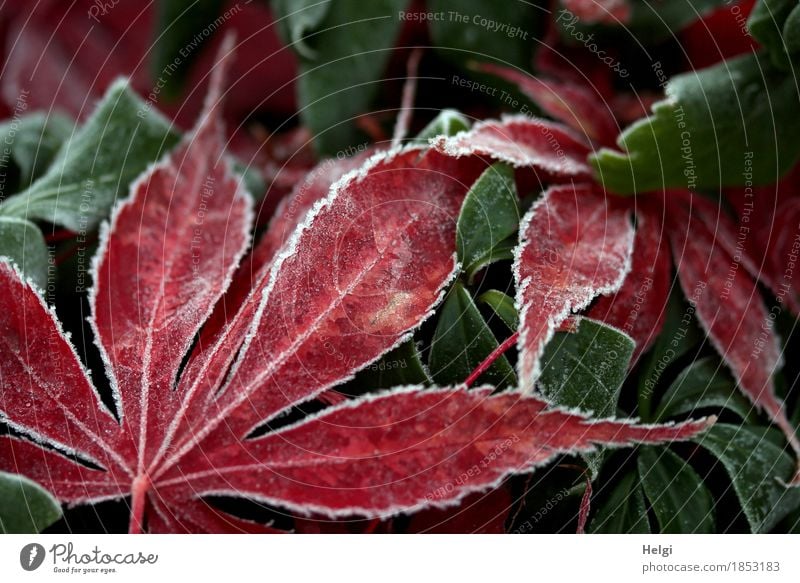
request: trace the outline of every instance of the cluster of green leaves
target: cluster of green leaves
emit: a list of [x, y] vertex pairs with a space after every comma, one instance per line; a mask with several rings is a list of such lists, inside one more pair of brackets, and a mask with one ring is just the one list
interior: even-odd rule
[[[518, 198], [512, 168], [502, 164], [496, 164], [487, 169], [471, 187], [465, 199], [457, 223], [457, 251], [466, 283], [473, 283], [478, 272], [495, 262], [513, 259], [512, 252], [516, 244], [520, 216], [517, 202]], [[448, 385], [464, 381], [469, 375], [498, 345], [497, 339], [479, 309], [470, 291], [461, 281], [457, 281], [451, 289], [438, 315], [438, 320], [431, 347], [430, 366], [434, 380], [439, 384]], [[506, 356], [501, 356], [477, 381], [500, 387], [516, 384], [516, 376]]]
[[127, 194], [131, 181], [177, 142], [178, 138], [167, 121], [131, 90], [126, 81], [118, 81], [112, 85], [89, 119], [79, 127], [59, 116], [46, 117], [37, 112], [4, 125], [18, 178], [13, 184], [8, 183], [0, 208], [0, 255], [12, 257], [23, 272], [41, 287], [45, 286], [50, 256], [40, 230], [32, 221], [39, 221], [63, 227], [77, 233], [92, 232], [105, 219], [116, 201]]
[[[430, 19], [418, 13], [408, 0], [374, 0], [366, 3], [355, 0], [272, 0], [282, 38], [295, 51], [299, 64], [297, 92], [301, 122], [312, 131], [317, 152], [324, 155], [333, 155], [364, 140], [355, 123], [358, 116], [369, 110], [385, 81], [387, 64], [398, 47], [398, 40], [405, 27], [426, 26], [437, 55], [469, 76], [489, 80], [487, 76], [470, 71], [469, 64], [473, 60], [494, 61], [524, 68], [529, 68], [531, 44], [541, 33], [547, 12], [543, 2], [496, 2], [484, 0], [469, 0], [457, 3], [446, 0], [430, 0], [424, 8]], [[492, 30], [491, 23], [517, 25], [518, 32]]]
[[402, 24], [398, 15], [407, 10], [408, 0], [374, 0], [368, 3], [349, 0], [313, 1], [295, 2], [286, 0], [273, 3], [285, 41], [295, 49], [299, 63], [297, 90], [301, 123], [312, 131], [318, 151], [322, 154], [332, 155], [363, 140], [354, 123], [357, 117], [368, 109], [378, 92], [381, 78], [391, 55]]
[[[687, 323], [686, 315], [692, 313], [679, 293], [675, 292], [670, 300], [665, 328], [630, 380], [637, 397], [637, 413], [645, 421], [664, 422], [715, 413], [723, 419], [696, 441], [712, 458], [698, 456], [696, 451], [688, 449], [689, 457], [684, 458], [667, 446], [638, 448], [634, 454], [604, 470], [600, 485], [604, 489], [589, 529], [596, 532], [712, 533], [718, 530], [715, 519], [719, 496], [727, 493], [728, 487], [720, 487], [708, 461], [714, 458], [726, 473], [751, 533], [769, 532], [800, 506], [800, 490], [786, 488], [784, 484], [794, 475], [795, 463], [780, 433], [763, 425], [763, 420], [737, 389], [735, 381], [716, 355], [703, 356], [708, 351], [696, 322]], [[692, 462], [701, 464], [703, 471], [695, 470]]]
[[[782, 485], [792, 477], [795, 465], [780, 434], [764, 426], [764, 422], [738, 390], [732, 376], [704, 342], [703, 335], [687, 307], [678, 290], [670, 300], [665, 328], [652, 348], [630, 374], [634, 341], [622, 331], [587, 318], [576, 318], [571, 330], [557, 332], [543, 355], [543, 371], [537, 388], [550, 402], [601, 417], [637, 415], [648, 423], [674, 421], [715, 413], [724, 416], [722, 421], [695, 442], [707, 453], [703, 461], [714, 460], [730, 483], [719, 488], [720, 474], [693, 468], [694, 456], [667, 446], [639, 448], [621, 459], [604, 450], [582, 458], [598, 492], [589, 530], [600, 532], [710, 533], [717, 531], [716, 516], [719, 492], [732, 489], [751, 532], [769, 532], [800, 507], [800, 492]], [[504, 324], [507, 333], [518, 327], [518, 316], [511, 296], [496, 289], [485, 290], [475, 301], [472, 292], [486, 265], [510, 258], [495, 252], [503, 249], [518, 213], [509, 168], [495, 164], [471, 188], [459, 218], [459, 257], [464, 267], [437, 316], [429, 358], [430, 379], [439, 383], [461, 383], [499, 343], [489, 324], [495, 316]], [[500, 386], [514, 386], [514, 372], [503, 356], [478, 380]], [[576, 485], [568, 485], [567, 494], [577, 503], [584, 488], [580, 479]], [[623, 389], [630, 393], [622, 403]], [[482, 314], [477, 305], [488, 308]]]
[[751, 33], [768, 52], [774, 64], [785, 70], [792, 70], [793, 61], [800, 52], [800, 4], [794, 0], [759, 0], [751, 13], [748, 24]]

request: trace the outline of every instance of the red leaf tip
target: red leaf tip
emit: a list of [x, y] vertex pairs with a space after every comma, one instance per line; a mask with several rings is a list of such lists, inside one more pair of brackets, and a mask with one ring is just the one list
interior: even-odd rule
[[234, 32], [228, 32], [223, 38], [217, 51], [214, 65], [211, 70], [209, 84], [205, 98], [203, 112], [200, 117], [200, 126], [204, 125], [208, 119], [212, 119], [212, 124], [219, 117], [214, 114], [215, 109], [221, 104], [222, 98], [222, 90], [235, 50], [236, 36]]

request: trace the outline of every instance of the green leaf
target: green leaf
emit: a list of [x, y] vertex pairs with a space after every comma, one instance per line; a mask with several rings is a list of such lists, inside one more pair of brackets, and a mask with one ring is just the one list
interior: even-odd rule
[[[664, 2], [654, 2], [650, 0], [624, 0], [631, 8], [630, 20], [624, 23], [624, 35], [630, 35], [647, 44], [653, 44], [671, 38], [677, 32], [699, 19], [706, 13], [719, 6], [727, 4], [731, 0], [671, 0]], [[618, 33], [623, 26], [616, 24], [584, 24], [561, 8], [555, 16], [563, 38], [568, 41], [581, 42], [588, 35], [600, 36]], [[593, 38], [586, 42], [592, 42]]]
[[606, 498], [598, 506], [589, 526], [589, 532], [598, 533], [633, 534], [649, 534], [650, 530], [643, 492], [636, 473], [630, 472], [623, 477]]
[[539, 387], [543, 395], [555, 404], [590, 412], [597, 418], [615, 415], [620, 390], [627, 373], [635, 343], [628, 335], [603, 323], [586, 318], [579, 318], [577, 332], [557, 332], [545, 349], [542, 359], [542, 372], [539, 382]]
[[[459, 281], [455, 281], [440, 311], [430, 350], [429, 366], [433, 380], [440, 385], [451, 385], [463, 382], [478, 365], [498, 346], [498, 342], [481, 315], [470, 294]], [[516, 377], [512, 368], [505, 356], [500, 356], [478, 380], [478, 384], [486, 383], [499, 387], [516, 384]]]
[[694, 440], [715, 455], [725, 467], [753, 533], [768, 532], [800, 503], [800, 488], [786, 488], [780, 481], [787, 482], [792, 478], [796, 469], [794, 460], [785, 449], [774, 444], [768, 436], [769, 429], [750, 426], [738, 426], [718, 423], [710, 428], [703, 436]]
[[495, 60], [509, 66], [529, 69], [532, 47], [538, 37], [547, 14], [545, 10], [531, 2], [506, 2], [494, 0], [461, 0], [455, 3], [450, 0], [429, 0], [427, 6], [428, 12], [436, 17], [429, 22], [429, 28], [434, 47], [445, 58], [463, 66], [470, 60]]
[[153, 55], [151, 62], [151, 70], [153, 79], [159, 80], [160, 92], [169, 99], [174, 98], [179, 94], [193, 63], [197, 60], [202, 48], [225, 19], [221, 15], [224, 0], [160, 0], [156, 5], [156, 22]]
[[272, 0], [273, 8], [280, 17], [278, 21], [282, 36], [290, 42], [293, 49], [306, 58], [313, 59], [317, 57], [317, 52], [305, 42], [305, 34], [318, 28], [330, 9], [332, 2], [328, 0]]
[[17, 266], [25, 277], [31, 279], [40, 290], [46, 290], [49, 261], [48, 248], [40, 230], [36, 225], [23, 219], [0, 216], [0, 255], [11, 259]]
[[490, 307], [494, 312], [512, 332], [516, 331], [519, 327], [519, 318], [514, 299], [499, 290], [489, 290], [480, 295], [477, 301]]
[[428, 123], [412, 141], [416, 143], [427, 145], [429, 139], [442, 135], [448, 136], [452, 136], [462, 131], [467, 131], [470, 126], [469, 120], [462, 114], [458, 111], [453, 109], [444, 109], [432, 120]]
[[[358, 144], [363, 137], [356, 129], [354, 120], [367, 111], [379, 88], [381, 76], [385, 69], [402, 24], [401, 15], [405, 14], [409, 0], [374, 0], [367, 2], [356, 0], [331, 0], [325, 16], [318, 22], [314, 32], [305, 27], [302, 53], [298, 51], [299, 65], [297, 88], [301, 121], [313, 133], [316, 150], [322, 155], [334, 156], [347, 148]], [[274, 4], [275, 9], [294, 10], [296, 4], [287, 2]], [[278, 17], [288, 16], [289, 12], [278, 12]]]
[[753, 409], [752, 405], [741, 395], [732, 376], [717, 357], [707, 357], [691, 363], [678, 375], [660, 401], [656, 417], [660, 421], [669, 417], [691, 413], [704, 408], [726, 408], [738, 414], [742, 419], [746, 419]]
[[638, 414], [645, 421], [650, 421], [653, 396], [660, 384], [661, 378], [667, 368], [694, 347], [704, 337], [694, 320], [694, 309], [686, 303], [680, 290], [676, 286], [671, 294], [667, 306], [667, 313], [664, 326], [652, 348], [648, 354], [643, 360], [638, 377]]
[[795, 3], [794, 7], [788, 16], [784, 25], [783, 31], [783, 35], [786, 51], [793, 56], [800, 51], [800, 4]]
[[[557, 332], [546, 347], [542, 359], [542, 372], [538, 384], [539, 389], [546, 398], [555, 404], [592, 413], [596, 417], [610, 417], [616, 414], [620, 391], [628, 370], [635, 343], [627, 334], [600, 322], [585, 318], [579, 318], [577, 332]], [[586, 460], [593, 479], [597, 478], [605, 458], [604, 449], [581, 456]]]
[[771, 184], [792, 167], [800, 156], [800, 116], [796, 115], [800, 101], [794, 78], [777, 69], [765, 55], [749, 54], [728, 60], [709, 68], [676, 76], [666, 86], [666, 99], [653, 105], [653, 115], [632, 125], [619, 136], [618, 143], [623, 152], [602, 148], [591, 160], [602, 183], [608, 190], [624, 194], [669, 188], [716, 189], [722, 186], [744, 185], [752, 177], [752, 185]]
[[26, 190], [0, 204], [0, 215], [42, 220], [61, 225], [75, 232], [91, 230], [107, 217], [117, 197], [127, 196], [130, 183], [150, 165], [159, 160], [165, 152], [177, 143], [178, 137], [172, 130], [168, 121], [132, 92], [125, 80], [119, 80], [112, 85], [86, 124], [65, 143], [47, 172]]
[[22, 476], [0, 471], [0, 533], [7, 534], [31, 534], [40, 532], [58, 520], [62, 514], [61, 507], [51, 494], [36, 483]]
[[642, 447], [639, 451], [637, 463], [641, 484], [659, 523], [661, 533], [714, 533], [714, 500], [702, 480], [688, 463], [665, 447]]
[[466, 196], [461, 209], [457, 224], [457, 246], [458, 258], [471, 281], [476, 272], [497, 260], [514, 258], [511, 254], [515, 244], [506, 240], [518, 231], [520, 217], [513, 168], [505, 164], [496, 163], [485, 170], [472, 186]]
[[754, 6], [747, 23], [751, 35], [768, 51], [773, 63], [782, 68], [786, 68], [789, 63], [787, 56], [789, 50], [785, 42], [784, 33], [785, 27], [792, 12], [798, 5], [797, 0], [759, 0]]
[[[72, 122], [63, 116], [56, 114], [45, 115], [40, 112], [15, 118], [0, 124], [0, 141], [3, 145], [7, 155], [0, 158], [0, 172], [7, 174], [8, 162], [12, 162], [16, 167], [19, 188], [27, 188], [35, 178], [42, 174], [52, 162], [59, 148], [68, 138], [73, 128]], [[10, 194], [11, 190], [6, 191], [7, 184], [4, 179], [0, 184], [0, 199], [5, 195]]]
[[432, 384], [423, 364], [417, 347], [413, 339], [409, 339], [374, 363], [368, 366], [358, 373], [348, 386], [341, 390], [345, 393], [350, 393], [350, 388], [362, 390], [370, 390], [410, 385], [428, 385]]

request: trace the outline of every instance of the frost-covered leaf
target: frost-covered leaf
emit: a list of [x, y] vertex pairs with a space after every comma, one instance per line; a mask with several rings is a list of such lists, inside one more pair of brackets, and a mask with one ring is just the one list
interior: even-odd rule
[[650, 529], [644, 497], [638, 474], [634, 471], [626, 473], [600, 504], [595, 503], [596, 511], [590, 523], [589, 531], [599, 533], [630, 534], [650, 534]]
[[[467, 493], [486, 490], [511, 473], [527, 472], [564, 451], [590, 451], [595, 443], [616, 444], [682, 439], [704, 429], [708, 420], [675, 426], [636, 426], [624, 422], [596, 421], [558, 410], [548, 410], [544, 401], [514, 393], [491, 395], [493, 388], [421, 390], [411, 387], [341, 405], [303, 423], [223, 451], [212, 466], [200, 455], [170, 474], [177, 480], [184, 480], [198, 494], [215, 490], [221, 478], [237, 485], [241, 493], [250, 493], [257, 498], [276, 500], [300, 512], [311, 506], [332, 516], [347, 515], [382, 516], [403, 509], [442, 506], [459, 499]], [[468, 473], [482, 458], [488, 461], [479, 472]], [[467, 477], [456, 483], [457, 477], [466, 472]]]
[[738, 391], [735, 381], [717, 358], [707, 357], [691, 363], [678, 375], [660, 401], [656, 416], [659, 420], [683, 414], [693, 414], [704, 408], [726, 408], [736, 413], [744, 420], [752, 413], [752, 406]]
[[[627, 194], [670, 188], [717, 189], [721, 186], [771, 184], [791, 168], [800, 156], [800, 143], [794, 138], [800, 131], [800, 117], [794, 115], [800, 101], [794, 79], [778, 69], [762, 54], [747, 54], [699, 71], [686, 73], [671, 78], [666, 88], [666, 99], [654, 104], [652, 116], [633, 124], [618, 137], [618, 144], [622, 152], [603, 148], [594, 156], [592, 162], [605, 188], [616, 193]], [[747, 180], [741, 169], [748, 160]]]
[[427, 144], [429, 140], [438, 136], [452, 136], [462, 131], [467, 131], [470, 126], [470, 121], [462, 114], [458, 111], [453, 109], [444, 109], [420, 131], [413, 141], [420, 144]]
[[10, 258], [21, 271], [24, 277], [29, 278], [35, 283], [38, 288], [43, 290], [47, 287], [48, 267], [51, 264], [47, 246], [39, 228], [31, 222], [13, 217], [0, 216], [0, 256]]
[[303, 223], [309, 211], [330, 193], [332, 187], [337, 181], [350, 172], [358, 169], [364, 165], [370, 157], [378, 151], [372, 148], [364, 148], [354, 155], [346, 157], [339, 157], [324, 159], [311, 169], [301, 182], [280, 203], [269, 223], [268, 228], [259, 241], [247, 266], [253, 274], [264, 273], [268, 270], [279, 251], [290, 238], [297, 226]]
[[519, 347], [520, 351], [519, 370], [520, 388], [531, 391], [541, 371], [540, 358], [558, 326], [573, 312], [585, 308], [596, 296], [615, 292], [621, 285], [629, 269], [634, 232], [627, 210], [619, 206], [592, 185], [581, 185], [573, 187], [552, 187], [538, 200], [521, 223], [521, 241], [515, 264], [515, 276], [517, 283], [517, 304], [521, 306]]
[[489, 306], [492, 310], [512, 332], [516, 331], [519, 326], [519, 316], [516, 308], [514, 299], [506, 294], [498, 290], [489, 290], [478, 296], [478, 302]]
[[[107, 363], [107, 372], [123, 412], [124, 430], [137, 442], [141, 461], [152, 457], [165, 431], [163, 414], [169, 414], [168, 395], [163, 388], [175, 386], [181, 364], [196, 335], [225, 289], [248, 244], [252, 217], [251, 202], [224, 156], [224, 138], [217, 112], [221, 93], [220, 66], [216, 71], [203, 115], [198, 125], [165, 160], [149, 170], [133, 185], [131, 196], [115, 210], [110, 227], [105, 233], [95, 261], [91, 302], [95, 335]], [[135, 288], [135, 293], [124, 293], [119, 287]], [[231, 49], [228, 42], [222, 49]]]
[[613, 144], [620, 129], [609, 104], [588, 84], [583, 86], [573, 82], [531, 76], [512, 68], [489, 64], [480, 65], [480, 70], [497, 76], [519, 87], [520, 91], [528, 96], [548, 115], [568, 125], [580, 135], [605, 145]]
[[[782, 360], [775, 332], [757, 284], [717, 239], [716, 234], [703, 219], [702, 204], [691, 213], [682, 203], [675, 203], [669, 212], [673, 225], [670, 230], [670, 238], [679, 278], [684, 294], [692, 299], [698, 320], [708, 335], [710, 341], [732, 372], [741, 391], [757, 408], [766, 412], [774, 423], [783, 431], [796, 454], [800, 457], [800, 442], [787, 418], [783, 405], [775, 394], [773, 376], [781, 368]], [[720, 265], [725, 269], [725, 277], [719, 277]]]
[[[197, 345], [198, 351], [210, 345], [237, 313], [253, 288], [263, 284], [278, 253], [290, 238], [294, 231], [304, 220], [312, 207], [328, 195], [333, 184], [349, 172], [361, 167], [374, 152], [371, 148], [349, 157], [324, 159], [313, 167], [307, 174], [280, 202], [270, 220], [266, 231], [257, 242], [254, 248], [242, 262], [235, 274], [227, 291], [204, 327]], [[247, 331], [246, 326], [239, 326], [239, 339], [233, 342], [242, 342]]]
[[704, 483], [691, 466], [667, 448], [645, 447], [639, 449], [637, 463], [642, 487], [657, 518], [661, 533], [682, 534], [706, 534], [714, 532], [714, 500]]
[[16, 167], [18, 189], [26, 188], [48, 168], [62, 144], [69, 138], [74, 125], [68, 119], [58, 114], [45, 115], [41, 113], [33, 113], [6, 121], [0, 125], [0, 141], [7, 153], [0, 162], [0, 168], [5, 178], [0, 184], [0, 199], [11, 194], [9, 181], [11, 163]]
[[[577, 316], [576, 329], [569, 332], [557, 332], [547, 345], [541, 361], [542, 373], [537, 385], [539, 391], [551, 402], [557, 405], [580, 410], [595, 417], [612, 417], [616, 414], [621, 387], [626, 377], [634, 347], [632, 339], [622, 332], [599, 322]], [[604, 455], [602, 451], [584, 456], [594, 479], [602, 466]]]
[[[776, 204], [773, 211], [771, 202], [764, 204], [768, 211], [753, 221], [752, 234], [748, 239], [749, 255], [759, 263], [753, 275], [770, 288], [775, 297], [796, 315], [800, 315], [800, 272], [796, 270], [787, 270], [788, 260], [796, 254], [797, 236], [797, 228], [800, 223], [800, 199], [792, 196]], [[786, 183], [790, 192], [795, 191], [795, 183], [790, 174]], [[773, 195], [766, 191], [761, 198], [767, 198]]]
[[0, 534], [31, 534], [40, 532], [60, 518], [62, 514], [61, 508], [57, 500], [48, 492], [36, 483], [22, 476], [0, 471]]
[[773, 443], [767, 436], [768, 428], [718, 424], [696, 441], [715, 455], [723, 465], [730, 477], [745, 515], [753, 533], [768, 532], [785, 516], [800, 504], [800, 488], [786, 488], [783, 484], [791, 480], [796, 469], [794, 461], [784, 450]]
[[33, 220], [38, 219], [61, 225], [75, 232], [91, 230], [106, 218], [115, 202], [127, 193], [131, 182], [177, 142], [177, 137], [166, 120], [150, 104], [143, 101], [132, 92], [127, 82], [120, 80], [113, 84], [86, 123], [65, 142], [48, 171], [23, 192], [5, 201], [0, 207], [0, 214]]
[[[114, 459], [107, 459], [110, 448], [101, 435], [112, 435], [118, 424], [102, 405], [76, 355], [42, 298], [22, 280], [14, 267], [5, 261], [0, 261], [0, 323], [3, 358], [0, 379], [0, 420], [30, 437], [53, 444], [59, 449], [70, 452], [81, 451], [83, 456], [107, 468], [110, 473], [88, 470], [83, 474], [79, 471], [59, 471], [69, 466], [65, 458], [7, 436], [0, 437], [0, 449], [18, 443], [22, 444], [14, 457], [26, 467], [25, 475], [44, 485], [63, 501], [70, 502], [83, 499], [85, 482], [94, 482], [91, 476], [102, 474], [96, 485], [101, 482], [110, 489], [103, 492], [117, 492], [112, 480], [107, 479], [114, 470], [121, 471]], [[61, 482], [58, 487], [50, 487], [50, 473], [59, 475]], [[4, 462], [2, 469], [17, 473], [21, 470]], [[9, 459], [8, 451], [0, 459]]]
[[589, 146], [565, 127], [542, 120], [523, 116], [508, 116], [499, 121], [495, 120], [484, 121], [476, 124], [468, 131], [459, 133], [452, 137], [439, 137], [431, 140], [432, 146], [442, 152], [455, 157], [470, 156], [485, 156], [519, 167], [528, 167], [549, 173], [561, 179], [570, 178], [574, 179], [587, 178], [591, 175], [586, 159], [590, 151]]
[[615, 415], [621, 387], [628, 371], [628, 366], [634, 347], [632, 339], [622, 332], [599, 322], [584, 318], [579, 318], [576, 332], [557, 332], [547, 345], [541, 361], [542, 373], [538, 383], [539, 390], [550, 401], [558, 405], [581, 410], [596, 417], [609, 417]]
[[643, 200], [637, 207], [636, 234], [634, 241], [631, 269], [618, 292], [610, 296], [599, 298], [589, 311], [588, 315], [618, 328], [632, 337], [637, 342], [630, 365], [635, 365], [641, 355], [651, 347], [660, 333], [667, 314], [667, 304], [672, 283], [670, 249], [664, 233], [663, 217]]
[[[225, 390], [215, 406], [220, 407], [213, 423], [203, 421], [202, 433], [215, 429], [247, 433], [258, 423], [298, 401], [306, 400], [341, 382], [407, 338], [409, 334], [439, 301], [441, 290], [455, 270], [455, 221], [467, 188], [484, 167], [472, 160], [457, 161], [434, 152], [411, 149], [379, 156], [343, 182], [308, 217], [274, 265], [269, 278], [259, 282], [217, 345], [210, 346], [203, 357], [189, 362], [183, 381], [193, 395], [197, 388], [195, 380], [205, 385], [217, 383], [217, 376], [228, 369], [244, 339], [240, 328], [249, 329], [249, 335], [228, 384], [236, 389]], [[214, 372], [209, 379], [203, 371], [209, 367]], [[280, 378], [280, 391], [271, 390]], [[206, 355], [214, 364], [205, 363]]]
[[[460, 282], [456, 281], [450, 291], [443, 306], [438, 313], [438, 321], [431, 345], [429, 364], [433, 380], [440, 385], [454, 385], [465, 381], [473, 370], [498, 346], [497, 340], [478, 309], [470, 293]], [[515, 384], [516, 378], [513, 369], [506, 358], [502, 354], [480, 378], [480, 382], [500, 387]]]
[[487, 169], [470, 188], [460, 212], [457, 225], [457, 245], [458, 257], [468, 278], [472, 279], [477, 271], [498, 260], [511, 258], [508, 246], [503, 247], [504, 241], [518, 231], [520, 215], [513, 170], [509, 165], [497, 163]]
[[114, 397], [108, 411], [51, 310], [8, 262], [0, 262], [0, 340], [5, 358], [0, 359], [0, 417], [16, 434], [0, 436], [0, 466], [38, 481], [65, 504], [81, 504], [130, 497], [131, 532], [264, 532], [271, 528], [230, 516], [214, 504], [219, 497], [248, 498], [302, 514], [383, 516], [455, 504], [471, 493], [488, 491], [512, 474], [526, 473], [560, 455], [593, 451], [594, 447], [687, 440], [708, 428], [713, 418], [676, 425], [642, 426], [623, 421], [589, 419], [514, 390], [493, 396], [494, 389], [406, 387], [351, 400], [290, 424], [302, 405], [341, 384], [407, 341], [437, 305], [456, 271], [456, 220], [469, 187], [487, 167], [478, 157], [455, 158], [418, 146], [379, 154], [335, 184], [292, 229], [233, 316], [202, 345], [193, 341], [225, 290], [249, 239], [250, 202], [224, 156], [219, 104], [232, 37], [221, 46], [202, 118], [173, 153], [135, 182], [131, 197], [118, 207], [103, 234], [95, 264], [90, 319]]

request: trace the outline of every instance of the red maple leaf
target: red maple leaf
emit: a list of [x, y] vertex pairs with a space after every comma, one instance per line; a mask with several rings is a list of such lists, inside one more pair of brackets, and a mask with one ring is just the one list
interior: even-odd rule
[[[114, 395], [113, 407], [104, 405], [52, 311], [9, 263], [0, 262], [0, 326], [5, 357], [0, 364], [0, 418], [18, 434], [0, 437], [0, 467], [34, 478], [68, 505], [131, 497], [130, 532], [261, 531], [270, 529], [225, 514], [208, 503], [207, 496], [234, 495], [272, 504], [303, 514], [375, 517], [453, 505], [472, 492], [489, 490], [511, 474], [527, 472], [563, 453], [589, 451], [597, 444], [655, 443], [690, 438], [708, 426], [710, 419], [676, 425], [638, 426], [624, 421], [596, 420], [550, 407], [543, 401], [516, 390], [494, 395], [493, 388], [400, 388], [345, 402], [294, 424], [255, 437], [254, 430], [347, 379], [403, 341], [430, 314], [455, 270], [455, 224], [464, 194], [486, 165], [474, 156], [455, 158], [419, 146], [379, 154], [334, 184], [327, 196], [312, 207], [242, 302], [235, 316], [203, 344], [202, 327], [224, 292], [247, 245], [252, 215], [249, 200], [225, 162], [218, 104], [225, 63], [216, 64], [202, 119], [176, 150], [133, 185], [130, 198], [117, 208], [95, 259], [90, 320]], [[530, 149], [519, 162], [537, 165]]]
[[[553, 329], [575, 309], [585, 307], [598, 293], [590, 293], [592, 286], [616, 293], [600, 299], [587, 313], [626, 332], [637, 342], [632, 364], [653, 344], [663, 325], [671, 283], [670, 249], [681, 285], [709, 339], [733, 373], [741, 391], [781, 429], [800, 460], [800, 443], [775, 392], [772, 375], [782, 366], [777, 336], [757, 284], [761, 277], [792, 310], [797, 306], [793, 278], [786, 282], [784, 263], [794, 250], [790, 235], [796, 232], [792, 220], [795, 203], [788, 199], [776, 239], [762, 235], [751, 240], [779, 253], [780, 259], [767, 261], [766, 270], [756, 263], [738, 243], [742, 231], [719, 205], [689, 191], [643, 193], [628, 199], [614, 197], [604, 192], [600, 184], [590, 183], [544, 196], [545, 211], [527, 219], [545, 222], [522, 234], [534, 248], [550, 253], [557, 242], [541, 235], [540, 229], [564, 228], [567, 240], [581, 226], [581, 215], [595, 211], [602, 199], [616, 199], [605, 204], [604, 224], [595, 227], [594, 251], [602, 250], [621, 233], [620, 213], [629, 212], [636, 216], [637, 226], [633, 248], [633, 269], [625, 269], [626, 277], [609, 288], [608, 270], [613, 264], [604, 264], [591, 254], [591, 244], [582, 252], [569, 248], [569, 265], [560, 265], [559, 274], [580, 278], [567, 283], [580, 286], [578, 295], [567, 285], [552, 305], [538, 303], [541, 292], [549, 289], [548, 302], [552, 296], [552, 280], [545, 279], [535, 292], [525, 296], [526, 268], [531, 275], [541, 274], [547, 264], [535, 251], [529, 260], [518, 262], [518, 296], [524, 322], [531, 306], [537, 308], [528, 330], [538, 325], [541, 334], [520, 333], [520, 343], [523, 385], [532, 389], [539, 357]], [[599, 136], [607, 136], [598, 120], [613, 114], [598, 95], [577, 84], [572, 86], [544, 81], [496, 66], [481, 66], [513, 82], [567, 126], [560, 130], [579, 132], [586, 148]], [[494, 141], [508, 140], [494, 152], [522, 151], [541, 146], [541, 120], [518, 118], [516, 131], [495, 134]], [[466, 144], [484, 142], [484, 131], [474, 131], [441, 140], [435, 145], [444, 153]], [[569, 100], [563, 87], [581, 88], [581, 99]], [[552, 197], [564, 198], [559, 212], [552, 214], [549, 209]], [[558, 97], [557, 107], [542, 97], [549, 92]], [[762, 216], [762, 232], [772, 232], [773, 223], [765, 227]], [[480, 152], [491, 156], [494, 143]], [[800, 461], [794, 483], [800, 484]], [[570, 151], [579, 152], [579, 147], [570, 143]]]

